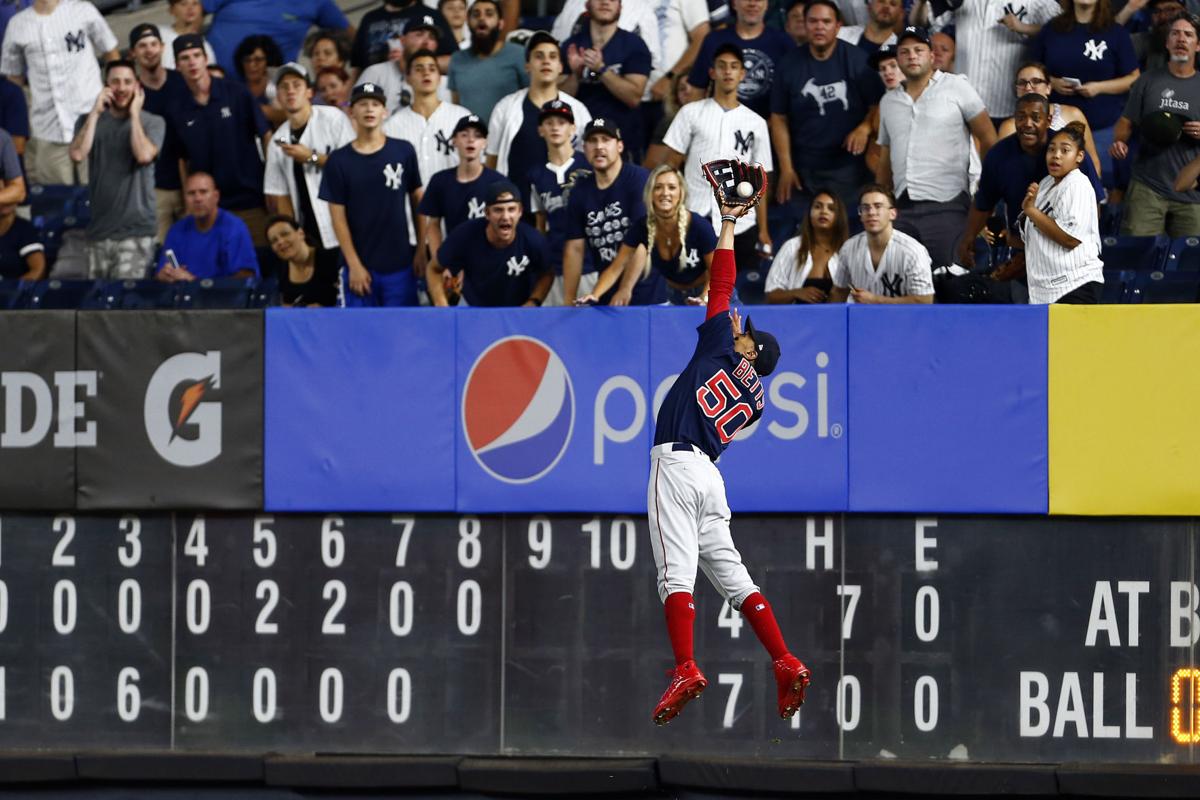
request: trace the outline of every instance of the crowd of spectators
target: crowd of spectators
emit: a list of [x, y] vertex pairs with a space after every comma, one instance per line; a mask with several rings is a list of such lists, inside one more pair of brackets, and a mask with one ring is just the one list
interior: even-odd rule
[[518, 0], [387, 0], [353, 27], [333, 0], [171, 0], [161, 24], [139, 23], [122, 43], [87, 0], [14, 0], [0, 14], [0, 277], [37, 280], [51, 268], [27, 207], [30, 185], [86, 185], [91, 211], [85, 233], [88, 279], [272, 278], [286, 305], [685, 305], [705, 302], [718, 213], [700, 165], [729, 157], [764, 164], [771, 190], [737, 225], [735, 248], [740, 272], [766, 275], [758, 285], [769, 303], [1098, 302], [1102, 296], [1101, 230], [1136, 236], [1200, 237], [1200, 21], [1178, 0], [990, 0], [565, 0], [554, 19], [522, 20]]

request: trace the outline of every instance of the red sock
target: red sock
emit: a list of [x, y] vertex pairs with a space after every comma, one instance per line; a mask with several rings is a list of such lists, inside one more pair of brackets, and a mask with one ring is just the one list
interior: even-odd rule
[[753, 629], [757, 637], [767, 650], [773, 661], [789, 653], [786, 645], [770, 606], [761, 593], [753, 592], [744, 599], [741, 607], [741, 611]]
[[667, 629], [677, 666], [693, 659], [693, 624], [695, 616], [695, 610], [692, 594], [685, 592], [675, 592], [667, 596], [664, 605]]

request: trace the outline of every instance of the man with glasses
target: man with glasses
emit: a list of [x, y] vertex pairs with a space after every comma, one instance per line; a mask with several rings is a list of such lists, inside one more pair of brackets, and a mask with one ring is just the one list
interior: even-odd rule
[[893, 195], [886, 187], [871, 183], [861, 191], [857, 210], [865, 230], [847, 240], [838, 252], [838, 268], [832, 273], [833, 287], [830, 294], [830, 302], [849, 302], [867, 304], [928, 304], [933, 302], [934, 291], [929, 253], [919, 242], [892, 226], [898, 215]]
[[997, 137], [985, 104], [964, 76], [943, 73], [934, 69], [929, 36], [925, 29], [909, 26], [900, 34], [897, 49], [898, 61], [905, 78], [901, 91], [887, 92], [880, 104], [880, 160], [876, 172], [877, 183], [895, 188], [900, 208], [906, 212], [903, 227], [921, 241], [938, 267], [952, 263], [969, 209], [973, 142], [972, 137], [979, 141], [980, 155], [985, 156]]

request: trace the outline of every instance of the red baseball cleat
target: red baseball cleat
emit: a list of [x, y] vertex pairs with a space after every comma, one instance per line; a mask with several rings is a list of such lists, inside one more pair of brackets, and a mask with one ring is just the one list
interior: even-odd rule
[[780, 715], [783, 719], [790, 719], [804, 702], [805, 691], [811, 680], [811, 672], [799, 659], [789, 653], [774, 661], [773, 666], [778, 689], [778, 707]]
[[670, 683], [654, 711], [653, 720], [657, 725], [664, 725], [677, 716], [686, 704], [700, 695], [707, 686], [707, 681], [693, 660], [688, 660], [667, 674], [672, 678]]

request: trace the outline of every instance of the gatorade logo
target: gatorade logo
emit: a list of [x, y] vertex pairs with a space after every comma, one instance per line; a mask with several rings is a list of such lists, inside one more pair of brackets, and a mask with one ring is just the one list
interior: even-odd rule
[[144, 405], [144, 417], [147, 436], [155, 451], [170, 464], [183, 467], [199, 466], [211, 462], [221, 454], [222, 424], [222, 409], [220, 401], [212, 398], [213, 392], [221, 388], [220, 351], [209, 351], [205, 353], [182, 353], [171, 357], [160, 365], [148, 383]]

